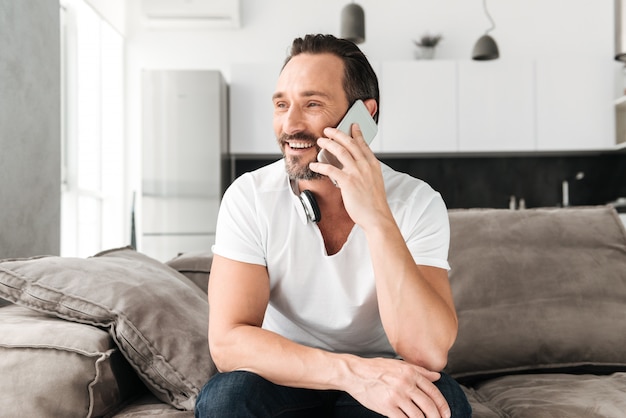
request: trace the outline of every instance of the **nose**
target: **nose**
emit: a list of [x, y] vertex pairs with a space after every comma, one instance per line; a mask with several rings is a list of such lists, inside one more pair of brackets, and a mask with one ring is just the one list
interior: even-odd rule
[[282, 128], [283, 132], [289, 135], [304, 131], [305, 129], [305, 125], [303, 115], [301, 109], [297, 106], [292, 105], [283, 115]]

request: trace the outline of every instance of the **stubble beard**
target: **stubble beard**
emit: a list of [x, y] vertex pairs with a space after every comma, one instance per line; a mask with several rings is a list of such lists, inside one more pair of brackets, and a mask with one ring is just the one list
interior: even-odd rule
[[302, 158], [293, 156], [289, 157], [285, 156], [285, 168], [290, 180], [312, 180], [321, 179], [323, 176], [320, 174], [313, 171], [309, 168], [309, 163], [317, 160], [306, 161]]
[[[292, 139], [308, 140], [315, 144], [316, 138], [310, 134], [302, 133], [301, 134], [291, 135], [287, 135], [283, 134], [278, 141], [284, 156], [285, 164], [285, 168], [290, 180], [313, 180], [320, 179], [324, 176], [309, 169], [309, 163], [317, 161], [316, 158], [310, 159], [305, 159], [299, 156], [289, 156], [284, 152], [284, 148], [289, 146], [286, 141]], [[314, 145], [317, 154], [320, 150], [318, 146]]]

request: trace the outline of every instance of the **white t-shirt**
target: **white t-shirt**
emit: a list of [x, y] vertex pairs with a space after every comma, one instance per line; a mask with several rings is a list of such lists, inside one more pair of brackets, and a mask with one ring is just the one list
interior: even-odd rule
[[[267, 266], [270, 282], [270, 300], [262, 327], [305, 345], [336, 352], [357, 354], [366, 357], [397, 357], [383, 329], [378, 309], [374, 277], [368, 245], [362, 229], [355, 225], [342, 249], [337, 254], [327, 255], [320, 230], [315, 223], [304, 223], [299, 215], [302, 209], [299, 199], [293, 191], [286, 173], [283, 159], [253, 172], [242, 175], [227, 190], [223, 198], [218, 217], [214, 253], [233, 260]], [[381, 164], [389, 205], [416, 263], [448, 269], [449, 226], [446, 207], [440, 195], [426, 183]]]

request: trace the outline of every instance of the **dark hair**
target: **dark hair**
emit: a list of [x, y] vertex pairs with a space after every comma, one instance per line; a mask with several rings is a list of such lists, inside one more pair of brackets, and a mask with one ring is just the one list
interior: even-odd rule
[[293, 41], [289, 55], [284, 62], [283, 67], [294, 57], [302, 53], [316, 54], [327, 53], [333, 54], [342, 59], [344, 66], [344, 75], [343, 86], [348, 101], [351, 105], [358, 99], [364, 100], [369, 99], [375, 99], [378, 105], [378, 110], [374, 117], [377, 122], [380, 111], [380, 96], [377, 76], [368, 60], [361, 50], [352, 42], [345, 39], [336, 38], [334, 35], [310, 34], [302, 38], [297, 38]]

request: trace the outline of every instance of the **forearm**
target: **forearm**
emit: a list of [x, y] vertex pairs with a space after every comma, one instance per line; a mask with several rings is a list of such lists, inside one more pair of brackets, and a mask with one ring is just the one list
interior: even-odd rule
[[457, 319], [453, 304], [446, 272], [441, 269], [420, 267], [416, 265], [395, 222], [392, 217], [380, 217], [378, 223], [366, 230], [375, 275], [379, 308], [383, 325], [390, 341], [396, 352], [406, 360], [432, 370], [440, 370], [445, 366], [448, 351], [456, 338], [457, 328]]
[[345, 384], [349, 368], [348, 364], [353, 356], [333, 353], [301, 345], [270, 331], [251, 325], [242, 325], [224, 332], [214, 333], [210, 331], [209, 338], [212, 356], [219, 370], [223, 372], [238, 370], [243, 370], [255, 373], [277, 384], [288, 386], [322, 390], [329, 389], [345, 390]]
[[254, 326], [242, 326], [235, 330], [218, 344], [212, 343], [211, 348], [215, 353], [214, 359], [220, 371], [243, 370], [253, 372], [272, 382], [285, 386], [323, 390], [338, 390], [347, 392], [367, 408], [385, 415], [396, 414], [401, 411], [419, 408], [430, 416], [450, 416], [448, 406], [443, 396], [431, 382], [439, 379], [439, 374], [400, 360], [383, 358], [362, 358], [354, 355], [333, 353], [300, 345], [273, 333]]

